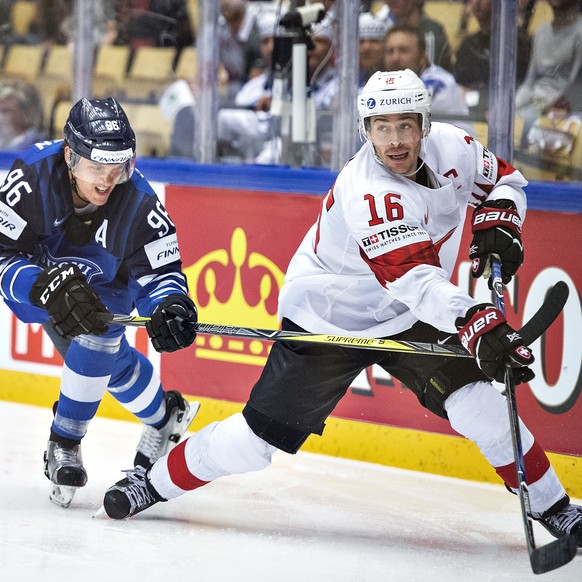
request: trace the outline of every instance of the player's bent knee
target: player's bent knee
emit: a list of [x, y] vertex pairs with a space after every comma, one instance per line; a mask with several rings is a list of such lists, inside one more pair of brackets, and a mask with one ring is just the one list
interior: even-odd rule
[[249, 426], [256, 435], [274, 447], [290, 454], [294, 454], [298, 451], [310, 434], [279, 422], [254, 409], [247, 404], [243, 410], [244, 417]]
[[509, 428], [506, 400], [495, 388], [490, 382], [481, 381], [469, 384], [453, 393], [445, 402], [445, 406], [451, 426], [462, 435], [478, 443], [493, 443], [505, 438]]

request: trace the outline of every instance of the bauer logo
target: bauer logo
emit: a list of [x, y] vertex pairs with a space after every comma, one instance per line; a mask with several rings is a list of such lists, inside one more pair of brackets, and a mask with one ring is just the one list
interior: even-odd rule
[[175, 233], [148, 244], [144, 247], [151, 266], [154, 269], [167, 264], [171, 263], [180, 259], [177, 237]]

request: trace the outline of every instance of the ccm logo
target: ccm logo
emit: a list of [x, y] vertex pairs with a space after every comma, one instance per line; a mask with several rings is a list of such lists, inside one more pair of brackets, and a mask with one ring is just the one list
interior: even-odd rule
[[74, 267], [72, 266], [65, 270], [61, 271], [47, 286], [43, 292], [40, 298], [41, 303], [45, 306], [49, 299], [50, 295], [58, 288], [60, 284], [66, 280], [69, 277], [74, 275]]

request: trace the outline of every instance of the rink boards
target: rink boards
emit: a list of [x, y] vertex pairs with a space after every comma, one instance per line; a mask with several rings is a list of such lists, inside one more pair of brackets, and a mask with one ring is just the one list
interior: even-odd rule
[[[319, 212], [321, 200], [334, 179], [330, 173], [266, 168], [235, 167], [212, 174], [211, 169], [182, 164], [160, 166], [159, 161], [143, 171], [161, 181], [155, 185], [177, 227], [184, 270], [203, 322], [277, 329], [277, 297], [289, 259]], [[582, 454], [582, 432], [579, 428], [582, 348], [580, 337], [582, 322], [579, 293], [582, 283], [582, 270], [576, 259], [582, 244], [582, 214], [542, 209], [533, 204], [524, 227], [525, 263], [508, 289], [508, 319], [518, 328], [533, 314], [554, 282], [563, 279], [571, 290], [564, 314], [542, 340], [534, 343], [536, 379], [518, 389], [518, 405], [521, 414], [550, 455], [571, 495], [582, 497], [582, 465], [577, 458]], [[327, 423], [324, 437], [311, 437], [304, 447], [308, 450], [457, 477], [496, 482], [498, 478], [471, 443], [457, 436], [442, 419], [430, 415], [400, 383], [373, 367], [356, 380]], [[271, 343], [201, 335], [192, 348], [160, 357], [151, 348], [144, 330], [128, 329], [129, 340], [150, 357], [160, 371], [165, 387], [178, 389], [204, 403], [194, 429], [240, 409], [260, 373]], [[49, 406], [57, 398], [61, 361], [41, 327], [19, 323], [3, 305], [0, 311], [0, 399]], [[491, 299], [485, 283], [471, 281], [468, 259], [462, 258], [455, 267], [454, 281], [482, 302]], [[104, 416], [129, 418], [109, 396], [99, 411]], [[470, 238], [465, 231], [461, 248], [468, 248]]]

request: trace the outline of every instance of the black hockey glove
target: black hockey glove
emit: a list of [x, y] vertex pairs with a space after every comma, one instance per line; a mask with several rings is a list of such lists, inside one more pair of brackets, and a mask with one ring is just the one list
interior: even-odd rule
[[494, 254], [499, 256], [501, 262], [503, 284], [507, 284], [523, 262], [523, 247], [521, 239], [521, 228], [522, 222], [517, 212], [515, 204], [509, 199], [487, 201], [477, 207], [473, 213], [472, 222], [473, 239], [469, 251], [469, 256], [472, 261], [472, 274], [475, 279], [484, 275], [489, 278], [489, 288], [492, 284], [488, 271], [490, 270], [489, 255]]
[[196, 337], [195, 325], [197, 321], [197, 309], [192, 300], [186, 295], [174, 294], [165, 298], [153, 311], [150, 321], [146, 322], [146, 329], [156, 352], [173, 352], [191, 345]]
[[65, 265], [60, 267], [49, 267], [42, 271], [31, 288], [30, 299], [33, 304], [48, 311], [51, 322], [58, 333], [64, 337], [73, 337], [84, 334], [103, 335], [109, 327], [97, 316], [101, 313], [107, 313], [107, 309], [98, 296], [90, 287], [79, 269], [74, 265]]
[[530, 349], [525, 346], [519, 333], [508, 325], [505, 317], [501, 311], [491, 304], [479, 304], [469, 309], [464, 317], [457, 318], [456, 323], [462, 345], [475, 357], [478, 365], [489, 379], [504, 382], [505, 361], [508, 360], [512, 366], [515, 383], [528, 382], [534, 378], [534, 373], [528, 366], [534, 361], [534, 357]]

